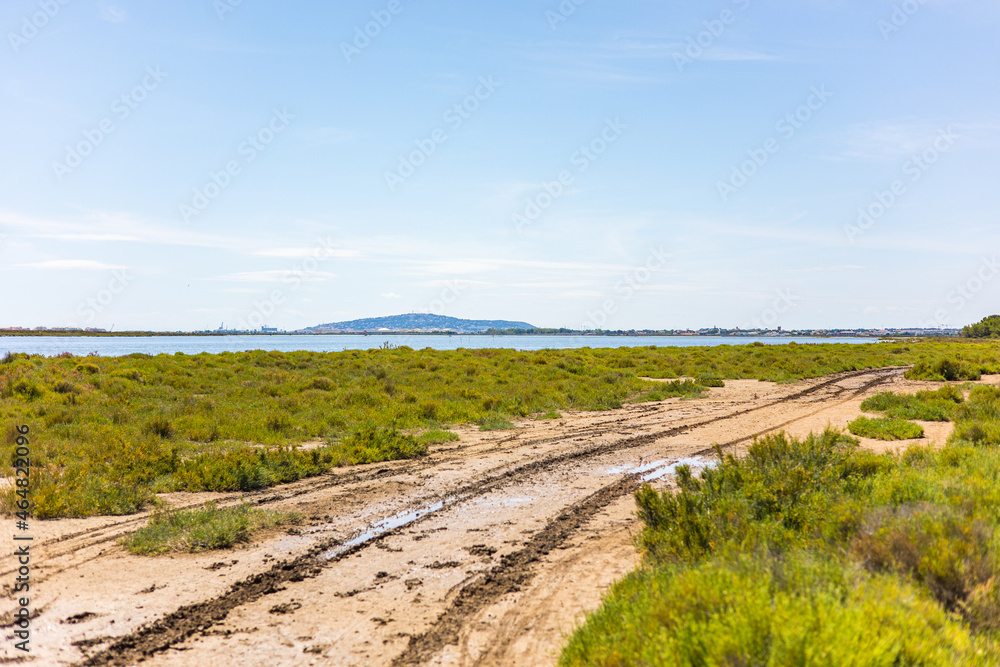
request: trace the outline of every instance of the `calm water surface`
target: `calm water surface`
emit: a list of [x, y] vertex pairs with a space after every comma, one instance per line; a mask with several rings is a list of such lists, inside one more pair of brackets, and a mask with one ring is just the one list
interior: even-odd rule
[[256, 350], [333, 352], [379, 348], [387, 342], [395, 346], [406, 346], [416, 349], [431, 348], [437, 350], [500, 348], [528, 351], [550, 349], [641, 347], [745, 345], [758, 341], [770, 345], [781, 345], [794, 341], [801, 344], [834, 343], [860, 344], [878, 342], [877, 338], [842, 338], [649, 336], [549, 336], [383, 335], [303, 335], [94, 337], [11, 336], [0, 338], [0, 353], [17, 352], [52, 356], [65, 352], [80, 356], [95, 352], [102, 356], [121, 356], [134, 353], [157, 354], [181, 352], [187, 354], [231, 352]]

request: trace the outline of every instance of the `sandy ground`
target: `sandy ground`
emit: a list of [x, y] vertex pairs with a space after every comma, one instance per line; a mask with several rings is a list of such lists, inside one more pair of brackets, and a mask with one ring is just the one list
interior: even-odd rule
[[[701, 399], [629, 405], [615, 411], [567, 413], [559, 420], [518, 422], [516, 430], [484, 433], [470, 428], [457, 429], [462, 441], [434, 448], [425, 459], [357, 467], [255, 494], [173, 494], [168, 500], [177, 507], [216, 500], [225, 506], [245, 500], [268, 508], [300, 511], [309, 519], [296, 529], [270, 534], [234, 551], [155, 557], [134, 557], [117, 546], [117, 539], [144, 524], [146, 516], [34, 522], [32, 556], [32, 652], [26, 656], [13, 648], [10, 583], [15, 577], [12, 558], [5, 559], [0, 577], [8, 591], [0, 615], [6, 636], [1, 659], [43, 665], [242, 665], [322, 665], [553, 666], [566, 636], [600, 601], [608, 586], [638, 564], [633, 539], [639, 529], [631, 493], [645, 481], [664, 489], [672, 483], [672, 465], [684, 459], [711, 460], [716, 443], [739, 454], [755, 435], [782, 429], [799, 436], [828, 427], [845, 428], [865, 397], [879, 391], [912, 392], [938, 384], [904, 381], [901, 368], [854, 372], [787, 385], [733, 380]], [[893, 443], [863, 440], [863, 446], [882, 451], [921, 442], [944, 444], [952, 425], [925, 423], [926, 439]], [[1000, 376], [988, 376], [982, 382], [1000, 384]]]

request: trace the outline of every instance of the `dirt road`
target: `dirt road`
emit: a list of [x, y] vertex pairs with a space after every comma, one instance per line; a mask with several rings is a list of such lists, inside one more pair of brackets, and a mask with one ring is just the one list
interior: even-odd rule
[[[118, 538], [144, 524], [145, 516], [36, 522], [32, 588], [32, 652], [27, 656], [13, 648], [10, 594], [0, 617], [5, 632], [4, 661], [20, 660], [41, 665], [178, 665], [439, 665], [444, 666], [553, 665], [565, 637], [586, 612], [595, 608], [607, 586], [636, 566], [634, 502], [630, 494], [644, 482], [666, 487], [677, 461], [709, 462], [716, 442], [737, 453], [754, 436], [780, 428], [799, 435], [831, 425], [842, 428], [854, 416], [863, 397], [880, 390], [912, 391], [923, 385], [902, 380], [902, 368], [854, 372], [782, 386], [752, 381], [730, 381], [704, 399], [638, 404], [607, 412], [566, 413], [560, 420], [522, 422], [515, 431], [488, 432], [458, 429], [462, 441], [436, 448], [424, 459], [356, 468], [241, 497], [272, 509], [297, 509], [309, 519], [296, 529], [266, 536], [235, 551], [151, 558], [132, 556], [115, 545]], [[213, 499], [225, 504], [240, 502], [241, 495], [179, 494], [169, 499], [178, 507]], [[8, 589], [14, 578], [12, 558], [0, 563], [0, 579]], [[943, 443], [949, 425], [928, 425], [928, 437]]]

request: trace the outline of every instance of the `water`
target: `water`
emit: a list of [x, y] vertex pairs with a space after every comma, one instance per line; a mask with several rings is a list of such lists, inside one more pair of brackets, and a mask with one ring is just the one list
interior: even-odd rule
[[678, 467], [687, 465], [693, 469], [710, 468], [716, 467], [718, 461], [704, 459], [700, 457], [684, 458], [669, 464], [667, 459], [657, 460], [640, 465], [636, 467], [630, 464], [615, 467], [607, 470], [606, 475], [615, 475], [623, 473], [633, 475], [647, 473], [641, 477], [642, 481], [651, 481], [667, 475], [675, 474]]
[[364, 531], [340, 545], [329, 550], [321, 555], [328, 560], [332, 560], [355, 546], [367, 543], [393, 530], [413, 523], [427, 515], [432, 514], [465, 498], [461, 496], [448, 498], [442, 501], [438, 501], [426, 507], [416, 510], [404, 512], [377, 522]]
[[333, 352], [379, 348], [387, 342], [395, 346], [406, 346], [416, 349], [430, 348], [438, 350], [501, 348], [529, 351], [546, 349], [609, 348], [650, 346], [667, 347], [745, 345], [755, 342], [771, 345], [782, 345], [793, 341], [800, 344], [835, 343], [857, 344], [879, 342], [877, 338], [749, 337], [645, 336], [553, 336], [535, 335], [513, 336], [459, 335], [374, 335], [277, 335], [102, 337], [42, 336], [0, 336], [0, 353], [15, 352], [52, 356], [65, 352], [80, 356], [95, 352], [102, 356], [122, 356], [135, 353], [155, 354], [192, 354], [248, 351], [252, 350]]

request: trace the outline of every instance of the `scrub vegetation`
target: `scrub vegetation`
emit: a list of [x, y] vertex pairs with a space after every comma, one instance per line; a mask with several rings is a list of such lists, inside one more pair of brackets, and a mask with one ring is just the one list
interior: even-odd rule
[[[38, 518], [134, 513], [161, 491], [250, 491], [321, 474], [334, 467], [417, 457], [450, 438], [442, 433], [455, 424], [475, 424], [484, 429], [512, 428], [512, 420], [570, 410], [618, 409], [624, 402], [698, 396], [729, 378], [752, 378], [782, 382], [864, 368], [947, 361], [983, 372], [1000, 372], [1000, 354], [986, 342], [909, 341], [905, 344], [733, 346], [678, 348], [638, 348], [519, 351], [497, 349], [442, 351], [403, 348], [333, 353], [273, 352], [107, 357], [5, 355], [0, 362], [0, 449], [13, 464], [17, 424], [26, 424], [32, 429], [32, 504]], [[0, 508], [10, 511], [16, 500], [12, 490], [0, 499]]]
[[297, 513], [281, 513], [252, 508], [249, 504], [221, 509], [214, 503], [208, 503], [204, 508], [190, 510], [174, 510], [163, 506], [154, 510], [146, 526], [122, 539], [119, 543], [129, 552], [140, 555], [156, 555], [171, 552], [195, 552], [231, 548], [238, 544], [250, 542], [254, 533], [279, 525], [296, 524], [301, 523], [303, 517]]
[[1000, 450], [1000, 388], [975, 385], [966, 401], [955, 386], [907, 397], [884, 394], [869, 399], [867, 409], [897, 413], [938, 414], [943, 399], [957, 428], [943, 449], [915, 445], [900, 454], [875, 454], [858, 448], [854, 439], [831, 430], [800, 440], [779, 433], [755, 441], [743, 459], [720, 455], [720, 464], [696, 477], [688, 467], [678, 469], [678, 492], [657, 492], [647, 485], [635, 494], [644, 528], [638, 542], [643, 554], [643, 565], [612, 588], [601, 607], [572, 635], [560, 658], [560, 665], [640, 666], [807, 665], [964, 666], [1000, 664]]

